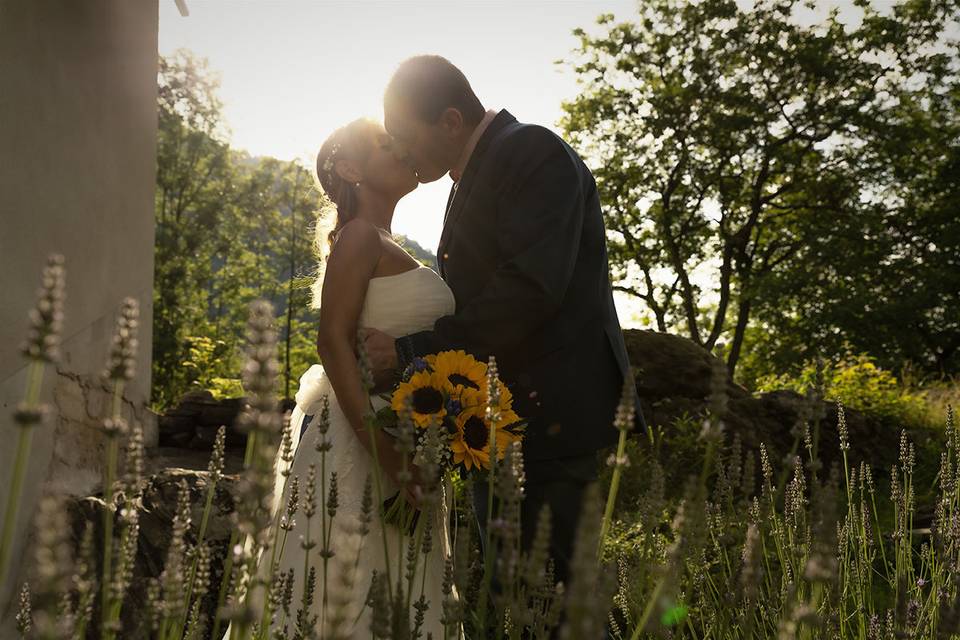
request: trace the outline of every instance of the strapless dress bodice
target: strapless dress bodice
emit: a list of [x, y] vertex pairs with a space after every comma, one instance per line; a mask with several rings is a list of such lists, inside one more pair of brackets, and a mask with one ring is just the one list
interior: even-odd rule
[[421, 266], [395, 275], [370, 278], [365, 300], [359, 319], [360, 327], [374, 328], [396, 337], [431, 329], [438, 318], [452, 314], [456, 308], [452, 291], [439, 275], [429, 267]]
[[[439, 275], [429, 267], [422, 266], [394, 275], [371, 278], [368, 287], [358, 323], [361, 328], [374, 328], [395, 337], [432, 329], [436, 320], [455, 311], [455, 300], [452, 291]], [[315, 364], [302, 374], [296, 400], [305, 414], [312, 414], [318, 410], [320, 399], [332, 391], [329, 381], [324, 374], [323, 365]], [[371, 400], [377, 409], [387, 403], [375, 395]]]

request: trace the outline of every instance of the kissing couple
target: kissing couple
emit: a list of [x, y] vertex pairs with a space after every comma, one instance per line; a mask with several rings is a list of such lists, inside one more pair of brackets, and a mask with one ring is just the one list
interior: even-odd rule
[[[361, 118], [337, 130], [323, 143], [317, 158], [317, 179], [336, 211], [332, 230], [317, 231], [327, 249], [321, 272], [313, 286], [314, 307], [319, 309], [318, 354], [321, 360], [302, 375], [291, 420], [294, 456], [279, 466], [275, 510], [288, 503], [290, 487], [279, 484], [282, 471], [299, 478], [301, 495], [306, 477], [320, 467], [317, 442], [327, 442], [325, 473], [336, 474], [338, 521], [357, 521], [370, 511], [370, 476], [380, 474], [384, 497], [406, 487], [403, 498], [417, 506], [421, 496], [416, 475], [408, 482], [404, 470], [412, 467], [385, 431], [368, 429], [363, 416], [390, 403], [369, 390], [390, 392], [402, 372], [443, 351], [462, 351], [484, 364], [494, 355], [501, 382], [509, 389], [515, 413], [526, 421], [522, 447], [525, 479], [520, 520], [522, 548], [531, 546], [541, 508], [548, 507], [551, 526], [549, 552], [555, 580], [567, 582], [579, 513], [586, 489], [599, 475], [598, 451], [614, 443], [619, 435], [612, 425], [626, 380], [632, 376], [612, 294], [600, 200], [594, 177], [576, 152], [562, 139], [544, 126], [519, 122], [509, 111], [485, 108], [463, 73], [443, 56], [423, 55], [401, 62], [385, 89], [383, 125]], [[387, 559], [405, 555], [402, 528], [367, 517], [368, 532], [360, 549], [347, 549], [349, 536], [335, 529], [329, 543], [334, 559], [348, 555], [356, 569], [346, 635], [369, 635], [376, 598], [367, 599], [372, 573], [389, 574]], [[392, 239], [392, 222], [397, 202], [421, 184], [449, 175], [453, 179], [437, 253], [438, 272], [420, 264]], [[448, 481], [428, 521], [433, 552], [427, 553], [412, 582], [428, 606], [422, 615], [421, 637], [443, 638], [444, 563], [451, 554], [451, 488]], [[304, 590], [304, 568], [322, 562], [315, 547], [287, 543], [277, 570], [292, 571], [295, 602]], [[489, 431], [456, 427], [467, 453], [490, 456]], [[488, 485], [479, 481], [472, 492], [481, 533], [487, 530]], [[331, 597], [315, 584], [310, 611], [321, 626], [331, 617], [322, 610]], [[306, 537], [309, 520], [298, 515], [291, 524], [290, 541]], [[646, 428], [634, 390], [635, 428]]]

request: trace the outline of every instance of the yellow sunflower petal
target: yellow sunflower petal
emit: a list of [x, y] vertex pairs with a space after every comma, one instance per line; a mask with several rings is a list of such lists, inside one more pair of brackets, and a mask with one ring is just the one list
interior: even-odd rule
[[[402, 411], [408, 398], [414, 395], [418, 390], [430, 388], [445, 396], [452, 392], [453, 386], [443, 377], [427, 371], [421, 371], [412, 375], [409, 381], [400, 384], [391, 399], [391, 407], [398, 412]], [[445, 402], [441, 402], [437, 411], [426, 413], [417, 412], [417, 407], [413, 407], [411, 418], [417, 426], [424, 428], [428, 427], [431, 420], [443, 418], [446, 414]]]
[[[436, 372], [451, 381], [458, 387], [470, 388], [474, 387], [481, 388], [485, 375], [485, 366], [477, 361], [473, 356], [461, 350], [455, 351], [445, 351], [437, 354], [432, 364]], [[461, 377], [465, 382], [454, 382]]]
[[460, 400], [461, 406], [465, 409], [483, 406], [485, 405], [485, 399], [482, 393], [478, 390], [465, 387], [459, 390], [460, 396]]
[[512, 407], [513, 395], [509, 388], [501, 382], [499, 386], [500, 390], [500, 403], [501, 407], [508, 409]]
[[515, 423], [520, 421], [519, 416], [515, 412], [511, 410], [501, 412], [500, 420], [497, 425], [498, 430], [506, 428]]
[[407, 382], [404, 382], [399, 384], [398, 388], [394, 392], [391, 399], [391, 408], [397, 411], [402, 410], [406, 399], [412, 393], [415, 388], [413, 385]]

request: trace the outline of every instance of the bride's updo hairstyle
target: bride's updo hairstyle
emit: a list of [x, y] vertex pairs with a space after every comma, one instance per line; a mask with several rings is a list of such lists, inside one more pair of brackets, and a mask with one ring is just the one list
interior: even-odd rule
[[314, 250], [318, 260], [317, 276], [311, 286], [312, 298], [310, 307], [319, 310], [324, 263], [341, 229], [356, 216], [358, 204], [358, 185], [343, 178], [335, 168], [338, 160], [350, 160], [362, 164], [373, 148], [375, 123], [367, 118], [360, 118], [334, 131], [324, 142], [317, 156], [316, 173], [317, 181], [331, 204], [321, 208], [317, 221], [314, 239]]
[[322, 145], [317, 157], [317, 178], [324, 192], [336, 209], [335, 225], [326, 238], [331, 247], [336, 236], [345, 224], [355, 217], [358, 205], [357, 186], [344, 178], [336, 171], [336, 163], [340, 160], [351, 160], [362, 164], [373, 148], [373, 134], [376, 124], [364, 117], [353, 121], [333, 132]]

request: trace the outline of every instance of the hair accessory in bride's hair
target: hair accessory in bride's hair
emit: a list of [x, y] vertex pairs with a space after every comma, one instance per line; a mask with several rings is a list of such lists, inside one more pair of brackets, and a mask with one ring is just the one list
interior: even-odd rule
[[332, 180], [333, 176], [334, 159], [341, 147], [340, 143], [336, 143], [333, 147], [329, 155], [325, 160], [322, 167], [323, 170], [327, 175], [328, 180]]

